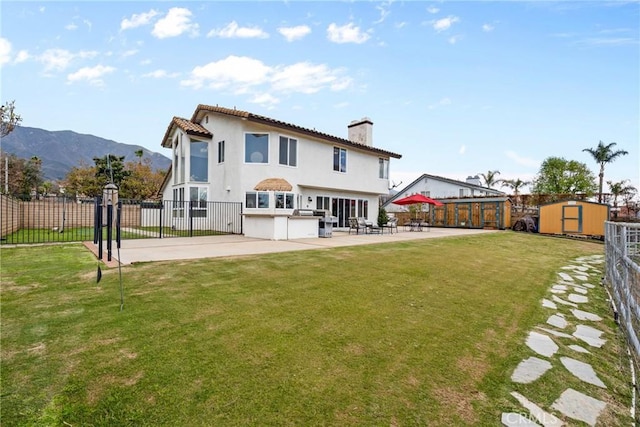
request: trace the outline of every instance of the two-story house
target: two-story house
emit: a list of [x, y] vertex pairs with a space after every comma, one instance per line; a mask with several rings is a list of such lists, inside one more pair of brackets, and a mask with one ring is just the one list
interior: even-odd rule
[[[379, 196], [388, 193], [390, 158], [402, 158], [399, 154], [374, 147], [372, 143], [372, 122], [368, 117], [348, 124], [348, 139], [342, 138], [245, 111], [201, 104], [196, 107], [191, 119], [176, 117], [172, 119], [162, 140], [162, 146], [172, 150], [172, 166], [162, 189], [163, 199], [181, 202], [213, 201], [242, 203], [245, 226], [250, 218], [291, 218], [294, 211], [304, 209], [325, 210], [337, 219], [336, 227], [348, 227], [348, 218], [356, 216], [374, 221], [378, 216]], [[260, 237], [274, 237], [269, 234], [263, 236], [251, 227], [244, 227], [245, 235], [251, 228], [251, 233]]]

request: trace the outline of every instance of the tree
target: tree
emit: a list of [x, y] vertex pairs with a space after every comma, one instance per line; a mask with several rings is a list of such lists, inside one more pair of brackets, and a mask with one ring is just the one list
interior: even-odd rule
[[166, 174], [160, 171], [153, 171], [150, 159], [144, 159], [143, 163], [129, 162], [125, 164], [126, 169], [130, 174], [122, 183], [119, 193], [121, 198], [144, 199], [149, 199], [156, 198]]
[[[608, 186], [609, 184], [610, 192], [613, 197], [613, 207], [616, 208], [618, 207], [617, 200], [618, 202], [618, 197], [623, 197], [627, 200], [629, 200], [637, 193], [637, 189], [633, 185], [627, 184], [630, 180], [624, 180], [617, 182], [607, 181]], [[614, 215], [617, 216], [617, 209], [614, 210]]]
[[138, 162], [139, 163], [141, 164], [142, 162], [142, 158], [144, 154], [144, 150], [143, 149], [139, 149], [134, 152], [135, 156], [139, 159]]
[[[518, 178], [516, 179], [508, 179], [500, 180], [501, 187], [507, 187], [513, 190], [514, 198], [516, 199], [516, 203], [518, 203], [519, 191], [522, 187], [532, 184], [530, 181], [523, 181]], [[524, 204], [521, 209], [524, 211]]]
[[131, 172], [125, 169], [124, 156], [117, 156], [110, 154], [102, 158], [93, 157], [96, 167], [96, 178], [98, 179], [98, 183], [103, 187], [107, 184], [112, 182], [120, 188], [123, 181], [131, 175]]
[[384, 225], [388, 223], [389, 219], [388, 215], [384, 207], [380, 207], [379, 209], [377, 221], [378, 226], [382, 227]]
[[497, 177], [500, 173], [500, 171], [496, 170], [489, 170], [486, 174], [482, 173], [479, 174], [483, 179], [486, 187], [490, 188], [494, 185], [498, 183]]
[[15, 113], [15, 100], [10, 102], [6, 102], [4, 105], [0, 106], [1, 119], [0, 124], [0, 138], [4, 137], [13, 131], [15, 127], [19, 125], [22, 120], [21, 116]]
[[613, 142], [606, 145], [600, 140], [596, 148], [590, 148], [584, 149], [581, 151], [590, 153], [593, 158], [600, 167], [599, 175], [598, 198], [598, 202], [602, 203], [603, 182], [605, 165], [612, 162], [618, 157], [629, 154], [624, 150], [620, 150], [614, 151], [613, 147], [618, 143]]
[[90, 166], [83, 163], [80, 166], [71, 168], [64, 180], [65, 191], [67, 195], [94, 197], [101, 194], [103, 185], [100, 184], [96, 176], [97, 174], [97, 170], [96, 166]]
[[584, 194], [591, 195], [596, 191], [595, 177], [585, 164], [574, 160], [568, 160], [558, 157], [550, 157], [544, 160], [538, 173], [533, 183], [534, 185], [533, 192], [541, 194]]

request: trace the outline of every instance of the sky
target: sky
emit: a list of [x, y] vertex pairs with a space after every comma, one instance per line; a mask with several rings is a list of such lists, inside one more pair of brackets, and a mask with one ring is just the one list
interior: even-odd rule
[[22, 125], [50, 130], [70, 130], [143, 147], [170, 157], [160, 143], [173, 116], [190, 118], [199, 103], [235, 108], [345, 138], [349, 122], [367, 117], [373, 124], [373, 145], [403, 156], [390, 162], [390, 184], [400, 190], [424, 173], [457, 179], [498, 170], [502, 179], [533, 180], [545, 158], [556, 156], [585, 163], [596, 177], [600, 169], [584, 148], [595, 148], [600, 140], [630, 153], [606, 166], [605, 181], [626, 180], [640, 190], [640, 1], [470, 1], [203, 1], [108, 1], [0, 1], [0, 41], [1, 103], [15, 100], [16, 112], [23, 117]]

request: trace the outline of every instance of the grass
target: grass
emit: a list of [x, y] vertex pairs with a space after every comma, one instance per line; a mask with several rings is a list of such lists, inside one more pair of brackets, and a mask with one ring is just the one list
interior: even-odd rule
[[[21, 229], [4, 237], [2, 243], [5, 244], [31, 244], [72, 242], [93, 241], [94, 231], [93, 227], [66, 227], [62, 233], [57, 230], [53, 230], [48, 228], [26, 229]], [[160, 231], [159, 227], [141, 227], [135, 228], [127, 227], [122, 227], [121, 239], [149, 238], [149, 236], [156, 237]], [[225, 234], [220, 232], [209, 230], [173, 230], [169, 227], [163, 227], [162, 232], [164, 237], [176, 237], [207, 236]], [[107, 230], [103, 227], [103, 236], [106, 241]], [[117, 232], [113, 228], [113, 238], [114, 240]]]
[[[506, 232], [460, 238], [449, 238], [222, 259], [145, 263], [123, 268], [126, 307], [120, 312], [118, 269], [104, 270], [102, 281], [96, 286], [96, 259], [80, 245], [2, 249], [1, 419], [3, 425], [155, 425], [435, 425], [497, 425], [501, 411], [515, 406], [509, 392], [515, 388], [509, 377], [520, 360], [532, 354], [524, 344], [526, 333], [549, 316], [540, 305], [561, 266], [578, 256], [603, 253], [601, 244]], [[631, 397], [621, 387], [611, 392], [609, 420], [622, 420]], [[526, 390], [527, 395], [552, 396], [559, 386], [551, 379], [552, 385]], [[624, 364], [621, 355], [613, 354], [597, 368], [614, 368]], [[630, 376], [621, 368], [609, 375], [618, 385]], [[606, 315], [604, 302], [598, 307]]]

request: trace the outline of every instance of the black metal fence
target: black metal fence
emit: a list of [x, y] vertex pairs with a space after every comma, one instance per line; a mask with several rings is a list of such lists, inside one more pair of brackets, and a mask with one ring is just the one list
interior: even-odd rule
[[[159, 201], [148, 201], [119, 199], [122, 203], [120, 228], [121, 239], [185, 237], [224, 234], [243, 234], [242, 216], [242, 202], [196, 202], [165, 200]], [[101, 202], [101, 198], [89, 199], [80, 199], [60, 197], [49, 197], [31, 201], [21, 201], [2, 195], [0, 199], [0, 222], [1, 226], [0, 243], [9, 244], [94, 241], [94, 228], [97, 209], [105, 209]], [[107, 215], [102, 215], [104, 221]]]

